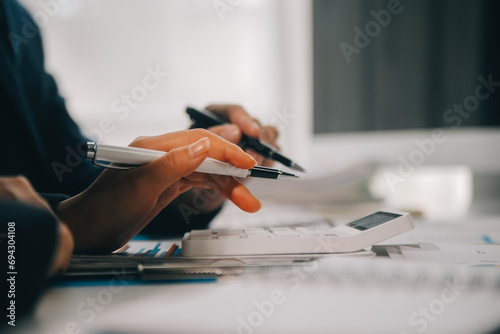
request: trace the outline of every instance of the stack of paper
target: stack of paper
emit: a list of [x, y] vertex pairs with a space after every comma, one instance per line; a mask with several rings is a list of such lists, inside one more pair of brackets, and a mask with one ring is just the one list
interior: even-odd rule
[[419, 261], [429, 261], [462, 264], [476, 266], [500, 266], [500, 245], [478, 244], [441, 244], [421, 243], [414, 247], [410, 246], [387, 246], [386, 249], [391, 258]]

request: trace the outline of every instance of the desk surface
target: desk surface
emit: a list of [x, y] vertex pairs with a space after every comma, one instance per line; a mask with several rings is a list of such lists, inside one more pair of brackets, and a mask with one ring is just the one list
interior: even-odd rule
[[[98, 286], [50, 288], [37, 306], [35, 319], [21, 328], [23, 333], [45, 333], [49, 334], [72, 333], [311, 333], [477, 333], [488, 333], [500, 327], [500, 268], [475, 268], [471, 274], [462, 272], [454, 266], [393, 261], [387, 258], [326, 260], [309, 269], [273, 268], [212, 281], [133, 285], [117, 277]], [[469, 214], [459, 221], [473, 224], [483, 221], [500, 226], [499, 201], [490, 198], [472, 206]], [[498, 159], [489, 155], [493, 167], [487, 171], [496, 170]], [[416, 224], [432, 230], [433, 226], [422, 220]], [[468, 279], [456, 281], [455, 277]], [[498, 137], [498, 131], [490, 135]]]
[[[445, 276], [465, 277], [450, 268], [428, 264], [424, 267], [382, 260], [339, 260], [322, 262], [316, 267], [297, 269], [275, 269], [247, 273], [239, 276], [222, 278], [215, 282], [155, 284], [135, 286], [113, 280], [102, 286], [71, 288], [55, 288], [50, 290], [39, 305], [32, 333], [325, 333], [330, 332], [351, 333], [487, 333], [500, 325], [500, 294], [498, 269], [494, 268], [494, 276], [483, 274], [481, 286], [474, 286], [471, 279], [443, 280]], [[426, 283], [416, 283], [410, 279], [412, 271], [426, 273]]]
[[[489, 333], [500, 326], [500, 268], [485, 268], [481, 271], [463, 271], [462, 267], [448, 266], [442, 264], [399, 262], [387, 258], [355, 259], [333, 259], [320, 261], [317, 266], [298, 268], [275, 268], [255, 270], [236, 276], [222, 278], [216, 281], [180, 282], [135, 285], [121, 279], [120, 275], [97, 286], [51, 288], [39, 303], [34, 320], [23, 328], [23, 333], [196, 333], [396, 333]], [[481, 216], [488, 225], [498, 220], [499, 216]], [[417, 226], [429, 228], [421, 220]]]

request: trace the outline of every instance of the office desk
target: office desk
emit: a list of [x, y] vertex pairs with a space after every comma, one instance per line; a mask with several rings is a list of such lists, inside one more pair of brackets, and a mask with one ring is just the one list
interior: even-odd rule
[[[352, 260], [347, 262], [343, 260], [320, 264], [317, 268], [296, 270], [290, 269], [248, 273], [240, 276], [223, 278], [216, 282], [175, 283], [154, 285], [117, 285], [107, 286], [51, 289], [40, 303], [37, 313], [38, 323], [33, 324], [36, 328], [32, 333], [333, 333], [486, 333], [500, 325], [500, 291], [496, 272], [496, 289], [493, 280], [488, 287], [464, 287], [450, 279], [441, 284], [429, 282], [420, 284], [408, 284], [400, 275], [416, 269], [413, 265], [399, 264], [404, 267], [395, 270], [394, 263], [383, 260]], [[428, 277], [443, 275], [442, 268], [427, 269], [430, 273]], [[366, 276], [359, 275], [359, 270], [365, 270]]]
[[[66, 333], [265, 333], [488, 333], [500, 326], [500, 271], [496, 268], [486, 268], [485, 273], [478, 276], [454, 267], [440, 264], [399, 262], [386, 258], [349, 259], [333, 258], [308, 267], [256, 269], [237, 276], [223, 277], [216, 281], [191, 281], [136, 285], [132, 282], [119, 280], [121, 275], [93, 286], [50, 288], [37, 307], [36, 318], [22, 333]], [[498, 216], [489, 216], [489, 221], [494, 221]], [[417, 228], [424, 223], [418, 220]]]
[[[487, 268], [488, 274], [476, 276], [465, 288], [460, 280], [456, 283], [452, 277], [465, 277], [453, 267], [427, 263], [421, 264], [396, 262], [386, 258], [370, 259], [333, 259], [307, 269], [278, 268], [222, 278], [217, 281], [177, 282], [158, 284], [134, 285], [111, 279], [98, 286], [50, 288], [37, 306], [35, 319], [23, 329], [23, 333], [45, 333], [49, 334], [72, 333], [345, 333], [489, 333], [500, 326], [500, 281], [498, 268]], [[469, 215], [460, 219], [473, 224], [479, 220], [500, 221], [499, 202], [489, 194], [473, 205]], [[415, 134], [404, 133], [406, 140], [398, 141], [391, 137], [381, 140], [381, 146], [392, 145], [383, 152], [389, 162], [397, 162], [397, 146], [405, 142], [411, 144]], [[499, 160], [490, 154], [484, 162], [473, 158], [474, 171], [494, 173]], [[493, 141], [486, 138], [479, 149], [467, 148], [475, 158], [482, 151], [497, 152], [498, 132], [485, 134], [494, 137]], [[445, 150], [452, 163], [464, 163], [460, 154], [453, 154]], [[429, 158], [432, 163], [442, 163], [445, 159], [439, 153]], [[329, 154], [346, 157], [335, 146]], [[325, 152], [325, 143], [322, 138], [318, 155]], [[365, 155], [355, 150], [357, 146], [349, 148], [352, 155]], [[463, 142], [460, 138], [451, 138], [447, 145], [454, 141]], [[377, 149], [370, 147], [370, 155], [376, 154]], [[419, 273], [427, 273], [425, 281]], [[465, 136], [470, 143], [468, 131]], [[421, 219], [418, 224], [427, 224]], [[361, 145], [362, 139], [356, 139]], [[368, 141], [371, 147], [375, 143]]]

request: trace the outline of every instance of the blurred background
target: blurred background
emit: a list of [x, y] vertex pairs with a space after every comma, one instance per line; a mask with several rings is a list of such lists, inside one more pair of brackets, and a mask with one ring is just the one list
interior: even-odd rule
[[[149, 135], [184, 129], [190, 124], [184, 111], [187, 104], [200, 107], [217, 102], [241, 104], [264, 124], [273, 124], [283, 130], [282, 142], [286, 151], [292, 149], [302, 155], [308, 145], [301, 142], [312, 134], [312, 8], [308, 1], [224, 1], [202, 0], [181, 1], [93, 0], [45, 1], [23, 0], [42, 28], [49, 72], [54, 74], [71, 113], [88, 135], [104, 142], [125, 145], [139, 135]], [[150, 67], [169, 74], [157, 87], [142, 95], [140, 87]], [[130, 95], [132, 100], [128, 112], [113, 112], [113, 101], [120, 99], [117, 109], [125, 105], [121, 100], [122, 94]], [[99, 125], [103, 118], [109, 118], [114, 129], [104, 134]], [[293, 113], [293, 122], [285, 117]]]
[[[391, 197], [399, 186], [398, 198], [409, 192], [415, 194], [412, 177], [436, 178], [427, 189], [449, 189], [440, 197], [447, 198], [459, 192], [461, 200], [456, 200], [450, 210], [463, 213], [474, 193], [488, 197], [500, 188], [500, 130], [500, 67], [500, 24], [496, 17], [500, 6], [497, 1], [325, 0], [151, 0], [147, 1], [127, 0], [22, 0], [40, 25], [44, 39], [47, 68], [54, 74], [71, 113], [88, 136], [103, 142], [125, 145], [139, 135], [152, 135], [187, 128], [190, 123], [184, 111], [186, 104], [200, 107], [217, 102], [240, 104], [263, 123], [275, 125], [281, 132], [280, 144], [284, 152], [308, 167], [310, 173], [303, 182], [328, 175], [335, 181], [325, 193], [317, 192], [322, 183], [302, 184], [302, 195], [288, 197], [289, 201], [303, 201], [305, 194], [318, 193], [327, 201], [351, 201], [343, 186], [356, 184], [354, 197], [359, 196], [359, 181], [369, 175], [369, 196]], [[456, 179], [441, 182], [441, 175], [456, 175]], [[267, 193], [270, 197], [292, 192], [286, 188], [278, 193]], [[401, 178], [391, 183], [388, 171]], [[391, 203], [404, 209], [407, 204]], [[345, 190], [330, 193], [333, 188]], [[418, 198], [430, 196], [424, 192]]]
[[[500, 23], [496, 18], [500, 5], [494, 1], [443, 0], [435, 1], [389, 1], [385, 0], [369, 1], [342, 1], [314, 0], [313, 4], [314, 44], [314, 76], [315, 132], [403, 129], [428, 128], [454, 125], [455, 121], [447, 121], [444, 113], [456, 103], [460, 104], [470, 95], [474, 95], [479, 76], [493, 75], [494, 80], [500, 80]], [[500, 126], [500, 94], [495, 94], [480, 103], [477, 109], [464, 118], [460, 126]], [[343, 42], [353, 45], [352, 50], [347, 46]], [[474, 102], [467, 101], [473, 109]], [[356, 26], [361, 32], [355, 33]]]

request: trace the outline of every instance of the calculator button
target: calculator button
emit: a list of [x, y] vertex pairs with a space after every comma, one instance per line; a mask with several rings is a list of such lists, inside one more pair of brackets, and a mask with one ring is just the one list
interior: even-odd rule
[[297, 232], [293, 230], [283, 231], [277, 231], [273, 230], [273, 233], [276, 237], [281, 238], [294, 238], [301, 237], [301, 235]]
[[220, 236], [235, 235], [239, 235], [243, 233], [243, 230], [218, 230], [217, 233]]
[[194, 230], [190, 232], [191, 237], [192, 236], [208, 236], [212, 234], [212, 231], [210, 230]]
[[237, 234], [233, 235], [230, 234], [226, 235], [218, 235], [217, 239], [240, 239], [244, 236], [241, 234]]
[[189, 238], [189, 240], [207, 240], [212, 239], [212, 235], [190, 235]]
[[263, 230], [245, 230], [245, 234], [248, 240], [249, 239], [263, 239], [270, 238], [270, 232]]
[[190, 234], [189, 239], [192, 240], [205, 240], [212, 239], [212, 237], [213, 235], [211, 230], [193, 230], [195, 231], [191, 231]]
[[282, 228], [276, 227], [274, 228], [269, 228], [270, 231], [275, 232], [284, 232], [293, 231], [292, 229], [285, 227], [280, 227]]
[[301, 236], [308, 237], [314, 237], [319, 236], [318, 232], [317, 231], [310, 228], [303, 227], [300, 227], [296, 228], [296, 231], [303, 235]]
[[268, 230], [263, 228], [247, 228], [249, 229], [244, 229], [244, 232], [247, 233], [255, 233], [253, 232], [257, 233], [261, 232], [268, 233]]
[[335, 231], [335, 228], [329, 227], [317, 227], [319, 228], [314, 228], [315, 231], [322, 233], [326, 232], [330, 232]]
[[329, 234], [334, 234], [336, 235], [338, 231], [334, 228], [317, 228], [316, 231], [324, 235]]
[[217, 238], [220, 239], [239, 239], [242, 237], [243, 233], [243, 231], [241, 230], [219, 230], [217, 234]]

